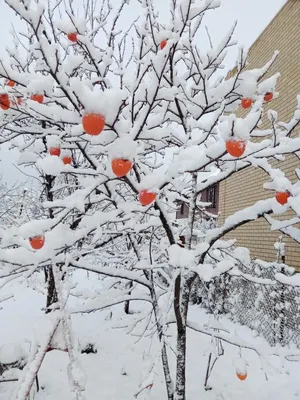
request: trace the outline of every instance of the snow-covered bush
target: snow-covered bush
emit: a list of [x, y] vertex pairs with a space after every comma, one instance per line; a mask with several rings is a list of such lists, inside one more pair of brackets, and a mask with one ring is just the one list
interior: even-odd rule
[[[216, 329], [200, 327], [187, 319], [191, 290], [196, 278], [206, 285], [216, 277], [250, 260], [247, 250], [238, 248], [231, 250], [233, 242], [223, 241], [224, 235], [237, 227], [273, 212], [280, 213], [286, 209], [273, 198], [262, 200], [230, 216], [221, 226], [208, 228], [199, 243], [193, 245], [197, 208], [206, 208], [199, 197], [203, 190], [250, 166], [263, 169], [270, 177], [268, 188], [284, 194], [287, 190], [296, 196], [293, 188], [281, 171], [272, 167], [269, 159], [282, 159], [283, 155], [300, 151], [299, 138], [290, 137], [299, 120], [300, 104], [289, 124], [277, 123], [275, 111], [268, 113], [273, 129], [259, 130], [265, 102], [278, 95], [275, 90], [278, 74], [265, 80], [265, 75], [277, 56], [276, 51], [269, 63], [254, 70], [247, 70], [247, 52], [239, 47], [235, 75], [227, 79], [220, 71], [228, 48], [235, 44], [233, 40], [234, 26], [215, 47], [209, 39], [207, 50], [199, 46], [198, 37], [207, 33], [201, 28], [204, 14], [220, 6], [220, 0], [179, 0], [170, 2], [170, 21], [165, 25], [160, 22], [153, 0], [141, 0], [135, 3], [121, 0], [116, 8], [109, 0], [99, 2], [81, 1], [78, 7], [74, 1], [50, 1], [4, 0], [21, 18], [25, 26], [20, 35], [14, 34], [13, 45], [0, 65], [0, 76], [7, 81], [0, 93], [1, 114], [0, 119], [2, 142], [9, 142], [20, 151], [19, 164], [36, 166], [44, 185], [44, 207], [48, 213], [47, 218], [39, 219], [5, 231], [2, 236], [2, 246], [16, 245], [16, 249], [2, 249], [3, 273], [18, 277], [46, 267], [48, 283], [47, 311], [62, 310], [53, 320], [42, 345], [32, 357], [41, 363], [61, 320], [70, 361], [69, 378], [79, 400], [84, 388], [72, 342], [70, 318], [65, 304], [71, 290], [68, 284], [67, 271], [71, 268], [81, 269], [116, 278], [127, 283], [114, 287], [109, 286], [100, 293], [77, 293], [86, 304], [73, 312], [91, 312], [117, 304], [137, 300], [149, 303], [141, 317], [147, 328], [149, 319], [154, 322], [148, 334], [157, 334], [160, 342], [168, 399], [184, 400], [186, 391], [185, 369], [186, 363], [186, 329], [190, 328], [216, 336]], [[189, 215], [185, 231], [185, 246], [178, 245], [179, 233], [173, 228], [171, 215], [182, 200], [189, 205]], [[173, 322], [177, 328], [177, 369], [174, 388], [169, 365], [165, 332]], [[250, 108], [246, 118], [238, 118], [235, 113], [241, 105]], [[24, 379], [15, 393], [19, 400], [26, 381], [29, 387], [33, 379]], [[25, 370], [33, 376], [41, 364], [37, 363]], [[234, 337], [230, 343], [241, 346], [243, 342]], [[91, 256], [99, 257], [100, 264], [93, 263]]]

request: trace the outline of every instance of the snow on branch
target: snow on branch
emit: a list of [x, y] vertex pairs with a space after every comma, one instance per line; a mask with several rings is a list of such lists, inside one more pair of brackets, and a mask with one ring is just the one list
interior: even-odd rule
[[187, 321], [187, 325], [191, 330], [220, 339], [225, 342], [234, 346], [247, 349], [252, 350], [258, 354], [261, 358], [266, 359], [272, 356], [276, 356], [287, 359], [291, 357], [299, 357], [299, 354], [297, 354], [297, 350], [286, 349], [276, 345], [276, 348], [268, 346], [265, 342], [263, 345], [257, 345], [246, 341], [237, 334], [236, 332], [224, 333], [214, 329], [206, 327], [202, 327], [199, 323], [191, 321]]
[[81, 259], [78, 261], [70, 261], [70, 265], [76, 268], [85, 270], [97, 273], [108, 276], [115, 277], [135, 282], [147, 287], [150, 288], [150, 284], [147, 280], [142, 277], [140, 272], [120, 269], [112, 267], [101, 267], [90, 264], [86, 261]]
[[133, 294], [131, 295], [125, 295], [117, 297], [113, 296], [114, 297], [110, 299], [108, 298], [101, 300], [101, 296], [100, 299], [87, 301], [83, 306], [74, 308], [70, 308], [69, 311], [71, 314], [82, 313], [89, 313], [101, 310], [112, 307], [112, 306], [127, 302], [128, 301], [143, 301], [147, 302], [152, 303], [151, 298], [147, 295], [143, 295]]
[[13, 393], [11, 400], [26, 400], [29, 395], [34, 382], [38, 372], [41, 366], [45, 356], [48, 348], [61, 320], [61, 315], [57, 314], [53, 318], [47, 333], [46, 332], [41, 343], [37, 347], [33, 347], [31, 354], [29, 356], [28, 361], [19, 379], [18, 384], [16, 388]]

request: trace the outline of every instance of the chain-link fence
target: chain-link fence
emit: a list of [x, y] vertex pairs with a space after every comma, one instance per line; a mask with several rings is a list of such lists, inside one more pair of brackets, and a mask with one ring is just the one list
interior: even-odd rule
[[222, 314], [226, 313], [231, 319], [252, 329], [262, 336], [272, 345], [279, 343], [284, 346], [289, 345], [295, 345], [300, 348], [300, 287], [295, 287], [278, 282], [275, 278], [275, 274], [280, 272], [286, 275], [291, 275], [291, 269], [282, 264], [274, 263], [265, 263], [256, 261], [251, 263], [249, 268], [241, 266], [242, 275], [238, 276], [234, 276], [227, 273], [216, 278], [211, 282], [207, 284], [203, 284], [199, 280], [195, 287], [192, 298], [194, 302], [201, 303], [201, 305], [213, 313]]

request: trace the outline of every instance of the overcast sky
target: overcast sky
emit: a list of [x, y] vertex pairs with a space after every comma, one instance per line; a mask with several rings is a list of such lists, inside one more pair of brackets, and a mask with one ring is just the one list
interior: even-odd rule
[[[238, 22], [235, 38], [247, 48], [251, 45], [276, 14], [281, 7], [285, 4], [286, 0], [222, 0], [221, 8], [208, 13], [205, 20], [205, 24], [208, 25], [213, 41], [216, 44], [228, 30], [236, 19]], [[11, 40], [9, 33], [13, 24], [16, 29], [20, 23], [19, 19], [5, 3], [4, 0], [0, 0], [1, 9], [0, 18], [1, 35], [0, 48], [0, 57], [5, 59], [5, 48], [7, 44], [10, 44]], [[0, 173], [4, 175], [4, 179], [9, 183], [13, 183], [17, 180], [24, 180], [28, 178], [24, 176], [11, 164], [16, 162], [16, 151], [13, 155], [8, 151], [6, 146], [0, 150]], [[168, 7], [161, 4], [169, 4], [169, 0], [156, 0], [160, 7], [164, 8], [161, 13], [165, 16], [165, 11]], [[228, 59], [229, 64], [234, 61], [234, 54], [232, 51]]]

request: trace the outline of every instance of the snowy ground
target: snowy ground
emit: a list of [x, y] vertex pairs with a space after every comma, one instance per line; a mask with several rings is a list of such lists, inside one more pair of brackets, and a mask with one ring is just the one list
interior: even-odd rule
[[[84, 315], [74, 315], [72, 319], [74, 332], [77, 339], [97, 343], [98, 354], [82, 354], [81, 360], [87, 379], [85, 396], [87, 400], [107, 400], [134, 399], [134, 395], [137, 391], [151, 360], [157, 355], [157, 343], [147, 338], [140, 340], [115, 326], [129, 324], [136, 315], [125, 316], [121, 307], [114, 309], [112, 320], [106, 320], [110, 310]], [[188, 343], [188, 369], [187, 374], [188, 400], [273, 400], [287, 400], [300, 399], [299, 363], [287, 363], [284, 367], [280, 366], [278, 359], [271, 360], [272, 365], [264, 366], [268, 381], [262, 371], [257, 355], [252, 352], [243, 350], [242, 354], [248, 365], [248, 379], [242, 382], [237, 379], [234, 364], [239, 354], [238, 349], [225, 344], [225, 355], [218, 361], [210, 379], [212, 390], [207, 392], [203, 390], [203, 385], [210, 346], [210, 339], [194, 332], [189, 332]], [[39, 336], [43, 326], [44, 313], [41, 309], [44, 305], [44, 296], [22, 285], [7, 287], [2, 293], [13, 290], [15, 298], [3, 304], [4, 308], [0, 312], [0, 344], [23, 342]], [[58, 351], [48, 352], [38, 378], [42, 389], [36, 396], [35, 400], [73, 400], [72, 394], [69, 390], [66, 369], [68, 354]], [[161, 368], [158, 364], [153, 388], [139, 395], [138, 399], [166, 399]], [[203, 323], [210, 317], [197, 307], [192, 307], [190, 319]], [[10, 400], [13, 384], [1, 383], [0, 388], [0, 400]], [[236, 327], [240, 335], [250, 341], [263, 341], [259, 338], [253, 338], [251, 332], [244, 327]], [[82, 286], [99, 286], [100, 282], [94, 277], [87, 278], [83, 274], [81, 281]], [[232, 322], [224, 320], [223, 324], [232, 328]], [[174, 336], [169, 339], [174, 343]]]

